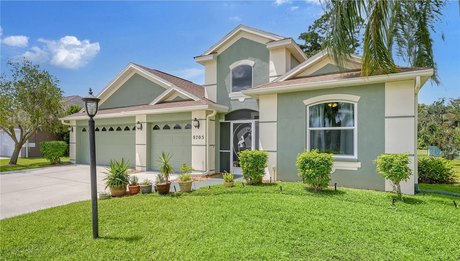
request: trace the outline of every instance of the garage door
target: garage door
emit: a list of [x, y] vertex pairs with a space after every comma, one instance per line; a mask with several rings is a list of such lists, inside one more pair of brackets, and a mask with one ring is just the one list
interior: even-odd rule
[[150, 161], [152, 170], [157, 171], [159, 170], [160, 166], [158, 159], [162, 152], [166, 152], [172, 154], [171, 163], [175, 172], [180, 172], [180, 167], [183, 163], [191, 165], [191, 124], [187, 122], [172, 122], [174, 123], [154, 124], [151, 130], [151, 140], [150, 138], [151, 146], [151, 159]]
[[[97, 165], [109, 165], [111, 160], [116, 160], [121, 161], [122, 158], [128, 161], [131, 167], [135, 167], [135, 126], [125, 125], [118, 125], [114, 126], [96, 126], [96, 157]], [[83, 127], [77, 129], [79, 137], [77, 137], [77, 163], [85, 164], [89, 164], [89, 145], [87, 128]]]

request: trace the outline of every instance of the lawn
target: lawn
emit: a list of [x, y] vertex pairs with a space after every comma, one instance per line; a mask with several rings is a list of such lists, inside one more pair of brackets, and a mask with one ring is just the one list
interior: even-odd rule
[[190, 194], [175, 196], [143, 195], [99, 201], [101, 239], [91, 240], [90, 201], [85, 201], [0, 221], [1, 231], [0, 256], [5, 260], [33, 259], [42, 260], [54, 259], [61, 260], [159, 259], [164, 260], [285, 260], [289, 259], [328, 260], [334, 259], [359, 260], [381, 259], [390, 260], [460, 260], [460, 210], [453, 207], [453, 197], [426, 194], [408, 197], [392, 206], [393, 195], [388, 193], [340, 188], [338, 192], [330, 191], [319, 194], [306, 191], [301, 183], [282, 183], [272, 186], [244, 187], [238, 182], [237, 187], [228, 189], [221, 186], [201, 189]]
[[[18, 158], [18, 160], [17, 165], [8, 165], [9, 161], [9, 159], [0, 159], [0, 172], [29, 169], [38, 168], [48, 166], [50, 166], [50, 162], [44, 158]], [[62, 163], [68, 163], [69, 161], [69, 157], [62, 157], [61, 160]]]
[[[451, 161], [455, 174], [454, 178], [456, 182], [455, 184], [419, 184], [419, 189], [424, 190], [436, 190], [441, 191], [452, 192], [460, 194], [460, 159], [458, 158]], [[427, 150], [418, 150], [418, 153], [419, 157], [426, 157], [427, 155]]]

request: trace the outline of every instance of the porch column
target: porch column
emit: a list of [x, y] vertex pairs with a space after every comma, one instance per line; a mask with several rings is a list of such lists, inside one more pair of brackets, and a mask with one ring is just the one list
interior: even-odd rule
[[[206, 131], [207, 127], [206, 120], [206, 110], [201, 111], [193, 111], [191, 120], [192, 126], [192, 167], [194, 171], [201, 172], [206, 172]], [[195, 118], [199, 121], [199, 128], [193, 127]]]
[[266, 169], [266, 171], [274, 181], [277, 180], [277, 94], [273, 94], [271, 95], [264, 95], [259, 97], [259, 149], [267, 152], [269, 157], [268, 158], [268, 166]]
[[76, 146], [77, 138], [76, 140], [77, 131], [76, 122], [77, 121], [74, 120], [70, 121], [70, 126], [69, 126], [71, 129], [69, 133], [69, 159], [72, 164], [75, 164], [76, 162]]
[[[415, 184], [417, 184], [417, 155], [416, 151], [417, 141], [417, 124], [416, 120], [417, 96], [415, 92], [415, 80], [406, 80], [408, 81], [389, 82], [385, 84], [385, 153], [391, 154], [408, 153], [410, 161], [409, 165], [413, 173], [407, 181], [401, 183], [401, 191], [405, 194], [415, 194]], [[385, 184], [385, 190], [389, 191], [393, 190], [390, 182], [386, 179]]]
[[[136, 170], [145, 171], [147, 168], [148, 163], [147, 160], [147, 150], [149, 127], [147, 123], [147, 116], [145, 115], [136, 115], [136, 130], [135, 139], [136, 159], [135, 166]], [[138, 126], [137, 122], [140, 122], [142, 125], [142, 129], [139, 129]]]

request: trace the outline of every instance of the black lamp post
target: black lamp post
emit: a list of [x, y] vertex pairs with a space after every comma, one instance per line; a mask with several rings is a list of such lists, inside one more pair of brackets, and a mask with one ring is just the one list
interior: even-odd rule
[[98, 216], [97, 193], [97, 189], [96, 166], [96, 159], [95, 136], [95, 123], [93, 117], [97, 114], [99, 98], [93, 96], [92, 90], [90, 87], [89, 92], [89, 96], [82, 98], [85, 103], [85, 109], [87, 114], [90, 118], [88, 121], [89, 134], [90, 156], [90, 164], [91, 186], [91, 190], [92, 212], [92, 224], [93, 238], [95, 239], [99, 237], [98, 228]]

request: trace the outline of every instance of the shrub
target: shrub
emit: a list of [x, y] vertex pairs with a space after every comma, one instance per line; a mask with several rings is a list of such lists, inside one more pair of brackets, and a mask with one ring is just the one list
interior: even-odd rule
[[106, 188], [119, 188], [126, 187], [129, 183], [129, 177], [127, 173], [129, 167], [129, 163], [122, 158], [121, 162], [116, 161], [112, 161], [110, 162], [110, 166], [107, 170], [107, 172], [105, 172], [106, 176], [104, 180], [106, 183]]
[[412, 172], [408, 165], [410, 162], [409, 158], [407, 154], [382, 154], [376, 159], [377, 171], [383, 176], [387, 179], [391, 181], [394, 189], [398, 194], [399, 199], [401, 199], [401, 193], [400, 182], [408, 180]]
[[227, 182], [233, 182], [234, 180], [234, 175], [232, 171], [228, 172], [224, 171], [223, 176], [224, 181]]
[[247, 180], [249, 184], [260, 184], [265, 173], [265, 168], [267, 167], [268, 153], [264, 151], [256, 150], [246, 150], [239, 153], [240, 164], [243, 172], [243, 177]]
[[56, 164], [60, 163], [60, 158], [64, 156], [67, 150], [67, 143], [63, 141], [46, 141], [40, 143], [40, 149], [46, 159], [50, 161], [51, 164]]
[[[160, 174], [157, 178], [157, 182], [164, 183], [168, 183], [170, 174], [173, 172], [173, 168], [170, 162], [172, 155], [169, 153], [162, 152], [158, 160], [160, 164]], [[162, 177], [158, 178], [160, 175], [161, 176]]]
[[132, 186], [138, 186], [139, 184], [138, 177], [136, 176], [129, 176], [129, 185]]
[[441, 183], [450, 183], [454, 182], [453, 178], [454, 176], [454, 172], [453, 167], [448, 160], [440, 157], [421, 157], [418, 161], [418, 174], [419, 182], [422, 183], [438, 184]]
[[298, 171], [298, 175], [302, 178], [303, 182], [310, 185], [317, 191], [321, 191], [322, 189], [327, 187], [330, 181], [330, 175], [332, 171], [333, 159], [332, 154], [326, 153], [320, 153], [316, 150], [312, 150], [314, 151], [300, 153], [297, 158], [296, 164]]

